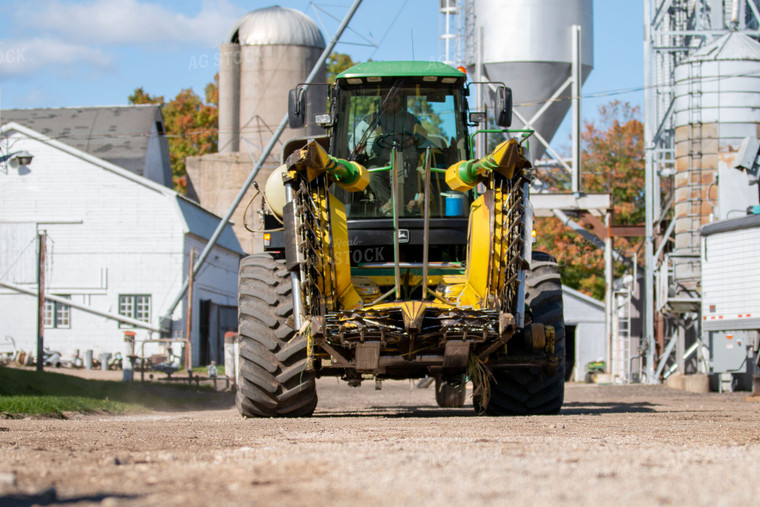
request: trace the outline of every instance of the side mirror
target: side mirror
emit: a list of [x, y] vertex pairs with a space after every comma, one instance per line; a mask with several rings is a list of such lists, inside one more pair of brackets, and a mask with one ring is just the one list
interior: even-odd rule
[[501, 127], [509, 127], [512, 123], [512, 110], [513, 106], [512, 101], [512, 92], [510, 87], [500, 86], [497, 88], [496, 101], [496, 114], [497, 112], [496, 124]]
[[305, 95], [302, 89], [298, 87], [290, 90], [288, 96], [288, 126], [291, 128], [301, 128], [304, 126], [306, 115], [306, 104]]

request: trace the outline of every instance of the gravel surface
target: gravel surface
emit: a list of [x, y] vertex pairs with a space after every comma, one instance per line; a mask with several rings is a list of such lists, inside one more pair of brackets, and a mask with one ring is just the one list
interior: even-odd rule
[[745, 401], [745, 394], [692, 394], [657, 386], [627, 386], [567, 385], [563, 414], [551, 417], [492, 418], [475, 416], [469, 403], [464, 409], [440, 409], [435, 405], [433, 389], [418, 389], [408, 382], [385, 382], [381, 391], [375, 391], [372, 381], [355, 390], [332, 378], [318, 381], [320, 401], [314, 418], [244, 420], [233, 409], [184, 412], [157, 412], [136, 416], [80, 416], [67, 420], [0, 420], [0, 506], [32, 504], [189, 506], [202, 505], [507, 505], [674, 505], [717, 506], [756, 505], [760, 496], [760, 403]]

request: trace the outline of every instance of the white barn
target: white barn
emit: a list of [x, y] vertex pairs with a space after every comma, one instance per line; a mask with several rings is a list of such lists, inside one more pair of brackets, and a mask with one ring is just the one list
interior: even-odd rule
[[[135, 330], [137, 340], [161, 337], [160, 322], [187, 277], [191, 249], [200, 253], [221, 219], [166, 186], [51, 138], [14, 122], [0, 128], [0, 335], [14, 337], [17, 348], [36, 353], [37, 317], [37, 290], [37, 234], [47, 232], [46, 295], [58, 296], [56, 301], [47, 300], [45, 311], [45, 346], [70, 358], [75, 351], [93, 350], [94, 354], [124, 351], [124, 330]], [[222, 337], [225, 330], [236, 330], [237, 268], [243, 253], [231, 227], [227, 226], [194, 282], [192, 323], [193, 361], [195, 365], [222, 360]], [[170, 337], [184, 337], [187, 296], [171, 316]], [[134, 327], [104, 315], [122, 315], [145, 323]], [[34, 157], [26, 166], [11, 155], [25, 151]], [[59, 299], [92, 309], [97, 313], [66, 305]]]

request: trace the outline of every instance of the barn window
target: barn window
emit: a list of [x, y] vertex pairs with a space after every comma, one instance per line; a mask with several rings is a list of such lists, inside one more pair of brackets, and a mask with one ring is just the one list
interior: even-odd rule
[[[119, 314], [123, 316], [144, 322], [149, 322], [151, 315], [151, 295], [142, 295], [128, 294], [119, 296]], [[120, 323], [120, 327], [134, 327], [134, 326], [124, 323]]]
[[[71, 328], [71, 307], [63, 303], [47, 300], [46, 299], [44, 309], [44, 326], [47, 328]], [[66, 295], [57, 295], [60, 297], [70, 299], [70, 296]]]

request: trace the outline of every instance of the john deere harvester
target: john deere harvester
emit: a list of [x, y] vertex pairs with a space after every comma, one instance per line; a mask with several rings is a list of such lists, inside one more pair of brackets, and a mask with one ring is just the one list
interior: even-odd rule
[[[531, 251], [532, 213], [528, 194], [532, 167], [524, 155], [526, 132], [491, 133], [495, 147], [481, 159], [474, 156], [468, 129], [477, 113], [469, 114], [467, 75], [447, 65], [427, 62], [367, 62], [342, 72], [329, 91], [329, 113], [314, 116], [327, 129], [328, 137], [288, 141], [283, 153], [283, 164], [266, 183], [265, 252], [247, 257], [241, 263], [239, 285], [240, 383], [236, 402], [243, 416], [311, 416], [317, 404], [316, 377], [337, 376], [355, 387], [365, 380], [435, 378], [437, 403], [445, 408], [464, 405], [466, 381], [473, 382], [473, 405], [478, 413], [501, 415], [559, 413], [564, 393], [565, 339], [559, 271], [553, 256]], [[511, 123], [511, 90], [501, 83], [492, 83], [498, 98], [494, 118], [501, 128]], [[301, 127], [307, 115], [301, 87], [290, 92], [290, 126]]]

